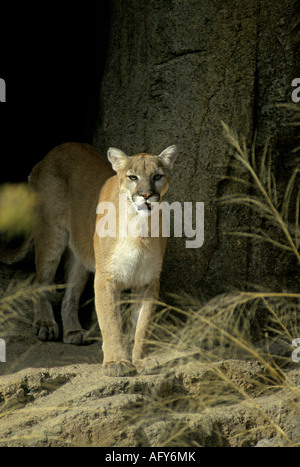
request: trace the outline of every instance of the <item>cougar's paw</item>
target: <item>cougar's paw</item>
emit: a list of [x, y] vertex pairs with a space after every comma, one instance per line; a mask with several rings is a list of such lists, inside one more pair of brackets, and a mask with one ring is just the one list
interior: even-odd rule
[[136, 374], [136, 369], [134, 365], [129, 361], [120, 361], [118, 362], [106, 362], [103, 366], [104, 374], [107, 376], [113, 377], [132, 376]]
[[85, 344], [86, 340], [86, 336], [87, 332], [82, 329], [83, 330], [72, 331], [66, 332], [64, 333], [63, 342], [69, 344], [77, 345], [81, 345]]
[[148, 375], [153, 374], [157, 372], [159, 365], [158, 361], [155, 358], [149, 357], [142, 359], [135, 361], [134, 362], [134, 366], [135, 365], [137, 369], [139, 374], [146, 374], [144, 375], [150, 374]]
[[44, 324], [38, 323], [34, 323], [33, 326], [33, 331], [35, 335], [37, 335], [38, 338], [43, 341], [53, 341], [58, 340], [59, 333], [59, 329], [58, 325], [54, 322], [50, 323], [42, 323]]

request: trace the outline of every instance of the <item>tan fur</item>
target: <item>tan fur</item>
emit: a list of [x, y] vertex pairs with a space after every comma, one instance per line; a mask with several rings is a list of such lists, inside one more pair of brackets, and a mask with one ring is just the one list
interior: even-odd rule
[[[147, 202], [161, 200], [169, 185], [169, 173], [177, 154], [176, 147], [172, 146], [164, 151], [160, 156], [141, 154], [128, 158], [123, 152], [113, 148], [108, 151], [108, 157], [117, 174], [116, 176], [107, 160], [101, 158], [95, 149], [86, 144], [66, 143], [55, 148], [39, 163], [33, 168], [30, 178], [30, 186], [36, 191], [39, 201], [36, 221], [33, 232], [36, 266], [36, 284], [47, 285], [52, 283], [63, 252], [67, 247], [69, 252], [68, 271], [68, 285], [62, 304], [63, 339], [65, 343], [80, 344], [84, 342], [84, 333], [78, 319], [78, 303], [90, 271], [95, 271], [95, 298], [96, 310], [103, 340], [104, 367], [107, 374], [120, 375], [131, 373], [138, 362], [144, 357], [145, 351], [144, 344], [149, 332], [159, 288], [159, 278], [167, 239], [160, 237], [99, 237], [95, 226], [103, 214], [96, 217], [97, 204], [107, 200], [116, 206], [117, 216], [117, 228], [119, 216], [118, 207], [120, 192], [126, 194], [129, 220], [136, 214], [130, 211], [134, 205], [139, 207]], [[121, 291], [130, 288], [139, 294], [140, 300], [132, 359], [123, 341], [120, 312], [118, 303]], [[48, 296], [44, 296], [35, 304], [34, 315], [34, 331], [41, 340], [54, 340], [58, 338], [58, 328]], [[158, 181], [152, 178], [156, 175], [162, 176]], [[135, 182], [130, 180], [129, 176], [138, 178]]]
[[[96, 229], [94, 237], [94, 246], [96, 266], [95, 283], [95, 297], [96, 309], [103, 339], [104, 367], [108, 374], [125, 374], [134, 370], [134, 365], [139, 365], [145, 356], [145, 342], [149, 334], [159, 290], [159, 279], [166, 246], [166, 237], [151, 237], [150, 215], [148, 220], [149, 235], [145, 237], [111, 237], [99, 238]], [[118, 175], [109, 179], [105, 184], [100, 193], [99, 202], [112, 201], [116, 207], [117, 233], [119, 226], [119, 192], [127, 195], [127, 214], [129, 222], [136, 213], [130, 215], [129, 211], [132, 204], [132, 194], [135, 200], [139, 193], [153, 193], [153, 200], [157, 200], [154, 193], [160, 194], [159, 202], [169, 186], [169, 173], [177, 153], [176, 147], [171, 147], [169, 153], [166, 149], [161, 156], [154, 156], [146, 154], [141, 154], [128, 158], [111, 150], [108, 155]], [[120, 313], [118, 303], [121, 291], [130, 288], [140, 297], [140, 303], [137, 310], [138, 318], [135, 334], [135, 340], [132, 352], [132, 360], [123, 341]], [[155, 174], [159, 174], [163, 177], [155, 183], [152, 178]], [[138, 177], [138, 181], [131, 181], [128, 175], [134, 175]], [[167, 160], [170, 151], [172, 160]], [[101, 215], [97, 215], [97, 222], [101, 219]]]
[[[84, 340], [84, 333], [78, 319], [78, 306], [81, 293], [86, 283], [90, 271], [94, 271], [94, 263], [93, 240], [97, 203], [100, 190], [106, 180], [114, 174], [108, 161], [100, 157], [97, 151], [87, 144], [73, 143], [67, 143], [59, 146], [50, 151], [45, 158], [34, 167], [29, 180], [30, 186], [37, 194], [39, 202], [33, 233], [35, 249], [36, 277], [36, 285], [49, 285], [53, 282], [58, 265], [64, 251], [68, 246], [67, 279], [68, 286], [62, 304], [63, 338], [65, 343], [81, 344]], [[58, 326], [55, 321], [49, 297], [45, 295], [39, 300], [34, 303], [34, 331], [41, 340], [56, 340], [58, 336]]]

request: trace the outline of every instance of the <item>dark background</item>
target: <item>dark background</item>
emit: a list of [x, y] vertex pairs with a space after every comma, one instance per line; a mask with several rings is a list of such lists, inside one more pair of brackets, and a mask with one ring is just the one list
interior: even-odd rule
[[1, 161], [0, 182], [6, 181], [17, 182], [26, 180], [33, 165], [43, 158], [46, 153], [57, 144], [69, 141], [78, 141], [91, 142], [99, 108], [99, 97], [101, 78], [104, 69], [109, 21], [109, 11], [108, 2], [103, 0], [90, 2], [58, 3], [54, 2], [41, 4], [11, 3], [2, 7], [0, 39], [0, 77], [6, 81], [6, 103], [0, 104], [0, 153]]

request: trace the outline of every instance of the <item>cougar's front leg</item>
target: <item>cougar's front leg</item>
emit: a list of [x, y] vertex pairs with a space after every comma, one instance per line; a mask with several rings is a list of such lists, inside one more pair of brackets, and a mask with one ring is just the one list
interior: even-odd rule
[[96, 272], [95, 277], [95, 303], [97, 315], [103, 341], [103, 363], [104, 373], [109, 376], [123, 376], [135, 373], [135, 368], [132, 364], [124, 342], [122, 331], [122, 324], [119, 305], [120, 295], [117, 285], [111, 278], [109, 274], [104, 274]]
[[146, 287], [146, 288], [143, 292], [141, 299], [141, 304], [139, 312], [138, 317], [135, 334], [135, 340], [133, 349], [132, 354], [132, 359], [134, 364], [138, 366], [143, 365], [142, 361], [147, 355], [147, 341], [149, 338], [151, 331], [152, 324], [156, 307], [156, 302], [158, 297], [159, 291], [159, 279], [158, 281], [154, 281]]

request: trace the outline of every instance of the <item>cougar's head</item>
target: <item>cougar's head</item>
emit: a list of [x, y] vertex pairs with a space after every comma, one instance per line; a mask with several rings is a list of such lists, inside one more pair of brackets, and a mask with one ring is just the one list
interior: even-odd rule
[[159, 202], [168, 189], [170, 177], [170, 173], [178, 153], [176, 146], [170, 146], [157, 156], [144, 153], [137, 154], [130, 157], [120, 150], [115, 148], [109, 148], [108, 153], [108, 158], [112, 165], [112, 168], [116, 171], [118, 176], [120, 193], [125, 194], [132, 203], [137, 211], [150, 213], [151, 209], [151, 203], [155, 202]]

